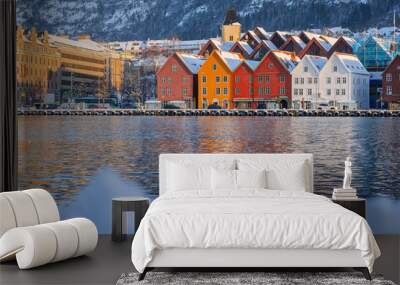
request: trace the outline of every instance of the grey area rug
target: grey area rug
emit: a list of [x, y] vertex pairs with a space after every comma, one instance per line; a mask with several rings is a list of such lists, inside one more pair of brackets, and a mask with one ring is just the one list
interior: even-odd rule
[[138, 273], [134, 273], [122, 274], [116, 285], [132, 285], [141, 284], [139, 285], [154, 284], [160, 285], [167, 284], [175, 285], [194, 284], [233, 285], [259, 284], [278, 285], [316, 284], [337, 285], [356, 285], [360, 284], [377, 285], [396, 285], [391, 281], [385, 280], [380, 276], [373, 275], [373, 281], [366, 280], [360, 272], [321, 272], [317, 273], [305, 272], [251, 272], [165, 272], [148, 272], [144, 280], [138, 282]]

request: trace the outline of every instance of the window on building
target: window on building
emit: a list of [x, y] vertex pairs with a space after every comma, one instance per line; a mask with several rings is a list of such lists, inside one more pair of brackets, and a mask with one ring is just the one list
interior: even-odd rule
[[280, 95], [284, 95], [285, 93], [285, 88], [284, 87], [280, 87]]
[[298, 94], [298, 89], [296, 87], [294, 90], [294, 95], [297, 96]]
[[303, 89], [299, 89], [299, 95], [301, 95], [302, 97], [303, 93]]
[[165, 95], [165, 88], [161, 88], [161, 95]]
[[269, 75], [265, 75], [265, 80], [268, 84], [270, 81], [270, 76]]
[[304, 72], [308, 72], [308, 66], [304, 66]]
[[309, 77], [308, 80], [308, 84], [312, 84], [312, 77]]
[[217, 69], [217, 65], [215, 64], [214, 65], [213, 63], [212, 68], [214, 71]]
[[387, 82], [391, 82], [392, 80], [392, 74], [391, 73], [387, 73], [386, 76], [386, 80]]
[[335, 92], [336, 95], [339, 95], [340, 94], [340, 90], [338, 89], [336, 89]]
[[318, 78], [316, 76], [314, 79], [314, 84], [317, 84], [318, 82]]
[[300, 78], [300, 83], [303, 84], [304, 84], [304, 78]]
[[240, 93], [240, 88], [236, 88], [235, 90], [235, 94], [239, 95]]
[[341, 82], [341, 78], [339, 77], [337, 77], [337, 84], [340, 84]]
[[225, 95], [228, 94], [228, 89], [226, 86], [223, 90], [223, 92]]
[[253, 76], [250, 75], [249, 78], [249, 83], [252, 83], [253, 81]]
[[232, 35], [229, 36], [229, 41], [232, 41], [230, 42], [234, 41], [234, 40]]
[[216, 89], [216, 95], [220, 95], [220, 89], [218, 86]]
[[265, 90], [265, 94], [268, 95], [270, 94], [270, 87], [266, 87]]
[[280, 82], [285, 82], [285, 75], [284, 74], [280, 74]]
[[254, 91], [252, 87], [250, 87], [249, 90], [249, 94], [253, 95]]
[[327, 77], [327, 84], [331, 84], [331, 78], [329, 77]]
[[312, 89], [307, 89], [307, 95], [311, 96], [312, 94]]
[[204, 74], [202, 77], [202, 82], [205, 83], [206, 83], [206, 76]]
[[182, 83], [186, 83], [188, 81], [187, 78], [188, 77], [183, 76], [182, 79]]
[[177, 70], [177, 65], [173, 64], [172, 67], [172, 72], [176, 72]]
[[240, 80], [240, 76], [235, 76], [235, 82], [239, 82]]
[[331, 89], [327, 89], [326, 92], [327, 96], [330, 96], [331, 94]]
[[342, 79], [342, 83], [345, 84], [346, 84], [346, 80], [347, 82], [346, 77], [343, 77]]
[[220, 76], [216, 76], [216, 81], [217, 83], [220, 82]]
[[182, 88], [182, 95], [186, 96], [187, 94], [187, 88]]
[[223, 77], [223, 82], [227, 82], [228, 80], [227, 76], [225, 74]]
[[273, 67], [273, 63], [269, 63], [268, 65], [269, 69], [272, 69]]
[[296, 76], [294, 82], [295, 80], [295, 84], [298, 84], [299, 82], [298, 78]]
[[172, 95], [172, 92], [171, 88], [167, 88], [167, 95], [170, 95], [168, 96]]
[[341, 94], [344, 95], [346, 95], [346, 89], [342, 89], [342, 90]]
[[263, 89], [264, 88], [260, 87], [258, 89], [258, 95], [262, 95], [263, 91]]
[[170, 77], [168, 77], [168, 83], [171, 84], [172, 82], [172, 78]]
[[205, 94], [203, 95], [207, 94], [207, 89], [208, 88], [204, 87], [202, 89], [202, 94]]
[[387, 86], [387, 93], [386, 91], [387, 94], [385, 95], [391, 96], [392, 94], [392, 86]]
[[333, 66], [333, 72], [337, 72], [338, 71], [338, 67], [336, 66], [337, 65]]
[[261, 84], [263, 77], [262, 75], [258, 75], [257, 78], [258, 82], [260, 82]]

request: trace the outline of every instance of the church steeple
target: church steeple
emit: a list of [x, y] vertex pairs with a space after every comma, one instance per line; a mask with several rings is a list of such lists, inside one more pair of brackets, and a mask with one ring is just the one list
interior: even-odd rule
[[227, 41], [233, 42], [238, 41], [240, 40], [241, 28], [238, 17], [237, 18], [236, 10], [232, 7], [227, 10], [224, 20], [222, 28], [222, 41], [225, 42], [229, 42]]

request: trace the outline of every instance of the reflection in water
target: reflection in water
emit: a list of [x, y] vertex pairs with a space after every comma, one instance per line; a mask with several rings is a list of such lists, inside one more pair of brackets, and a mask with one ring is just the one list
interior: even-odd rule
[[[248, 117], [72, 117], [50, 117], [19, 117], [19, 188], [42, 187], [50, 190], [60, 205], [62, 216], [69, 217], [80, 215], [90, 217], [101, 227], [103, 232], [109, 232], [111, 197], [129, 195], [144, 195], [154, 197], [158, 194], [158, 157], [159, 153], [178, 152], [281, 153], [302, 152], [313, 153], [315, 161], [315, 192], [330, 195], [332, 188], [340, 185], [343, 175], [343, 162], [346, 156], [353, 156], [353, 184], [359, 191], [359, 195], [370, 197], [382, 197], [379, 203], [371, 201], [368, 207], [369, 214], [368, 218], [376, 232], [387, 231], [388, 227], [381, 226], [380, 216], [372, 218], [373, 213], [386, 206], [385, 201], [394, 204], [392, 213], [400, 207], [400, 159], [398, 155], [400, 148], [400, 121], [396, 118], [332, 118]], [[400, 226], [392, 223], [399, 234]], [[386, 221], [395, 215], [384, 215]]]

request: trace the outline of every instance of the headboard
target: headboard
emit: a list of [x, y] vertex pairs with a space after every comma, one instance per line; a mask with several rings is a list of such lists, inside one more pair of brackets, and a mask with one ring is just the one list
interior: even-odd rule
[[220, 154], [216, 153], [198, 154], [181, 154], [160, 154], [159, 159], [159, 194], [161, 195], [167, 192], [167, 171], [169, 162], [173, 162], [177, 163], [188, 162], [196, 164], [212, 164], [219, 160], [236, 162], [234, 161], [241, 159], [252, 160], [250, 159], [259, 160], [266, 160], [272, 162], [278, 160], [302, 162], [304, 161], [306, 169], [306, 178], [308, 182], [306, 190], [308, 192], [313, 192], [313, 154], [299, 154], [295, 153], [291, 154], [273, 154], [255, 153], [249, 154], [245, 153], [239, 154]]

